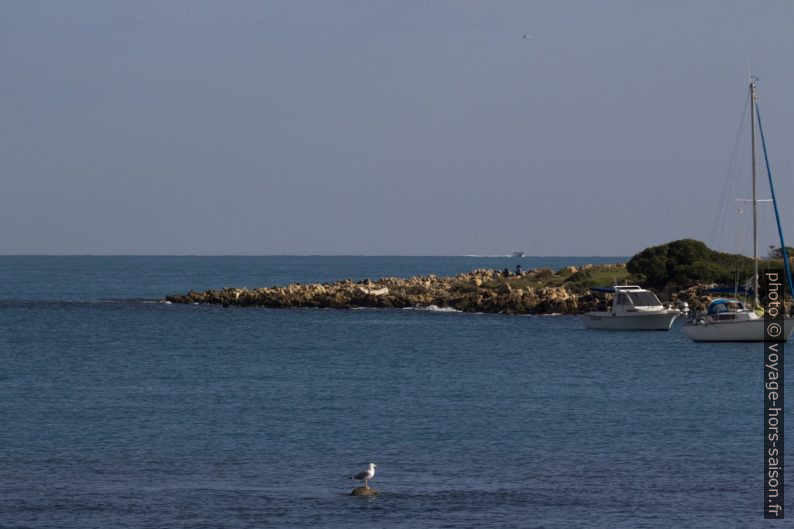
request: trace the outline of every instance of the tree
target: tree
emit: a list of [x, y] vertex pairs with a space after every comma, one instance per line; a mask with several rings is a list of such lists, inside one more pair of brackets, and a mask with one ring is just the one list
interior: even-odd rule
[[692, 239], [683, 239], [661, 245], [647, 248], [631, 258], [627, 264], [627, 270], [638, 278], [648, 286], [660, 290], [687, 288], [698, 282], [733, 284], [737, 275], [741, 277], [752, 273], [752, 259], [745, 256], [720, 252], [711, 249], [703, 242]]
[[[782, 248], [780, 247], [770, 246], [768, 253], [768, 257], [771, 259], [783, 259]], [[787, 252], [790, 259], [794, 256], [794, 248], [787, 246], [786, 247]]]

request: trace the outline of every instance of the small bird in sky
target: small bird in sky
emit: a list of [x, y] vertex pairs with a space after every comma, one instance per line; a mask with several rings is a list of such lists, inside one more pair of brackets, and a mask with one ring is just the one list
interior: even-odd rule
[[369, 488], [368, 485], [368, 481], [374, 478], [376, 464], [370, 462], [368, 470], [361, 471], [350, 478], [351, 479], [359, 480], [363, 480], [365, 484], [365, 488]]
[[530, 35], [524, 34], [523, 33], [522, 38], [526, 39], [530, 38], [534, 38], [534, 35]]

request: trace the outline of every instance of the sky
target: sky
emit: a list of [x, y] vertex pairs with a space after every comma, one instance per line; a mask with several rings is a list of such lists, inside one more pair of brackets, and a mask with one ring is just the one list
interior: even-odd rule
[[[749, 145], [735, 155], [747, 94], [748, 68], [759, 77], [759, 100], [784, 226], [794, 240], [794, 4], [788, 0], [598, 1], [339, 0], [335, 1], [72, 1], [2, 0], [0, 14], [0, 254], [240, 254], [495, 255], [521, 250], [531, 255], [631, 255], [649, 246], [690, 236], [727, 251], [748, 251], [736, 228], [749, 217], [735, 199], [750, 195]], [[761, 204], [762, 245], [774, 244], [771, 206]], [[758, 195], [769, 196], [764, 179]]]

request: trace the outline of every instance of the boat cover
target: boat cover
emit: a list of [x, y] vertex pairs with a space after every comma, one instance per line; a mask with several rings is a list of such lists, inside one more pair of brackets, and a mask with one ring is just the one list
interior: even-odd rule
[[741, 310], [745, 309], [744, 303], [735, 299], [718, 298], [714, 300], [709, 304], [707, 309], [709, 315], [715, 314], [727, 310], [727, 307], [723, 307], [729, 303], [734, 303], [738, 305]]

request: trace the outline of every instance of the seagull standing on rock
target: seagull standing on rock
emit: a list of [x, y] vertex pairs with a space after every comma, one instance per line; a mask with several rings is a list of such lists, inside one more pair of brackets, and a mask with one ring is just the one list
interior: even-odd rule
[[370, 463], [368, 469], [360, 472], [350, 478], [351, 479], [359, 480], [363, 480], [365, 484], [365, 488], [369, 489], [368, 485], [368, 481], [374, 478], [376, 464]]

